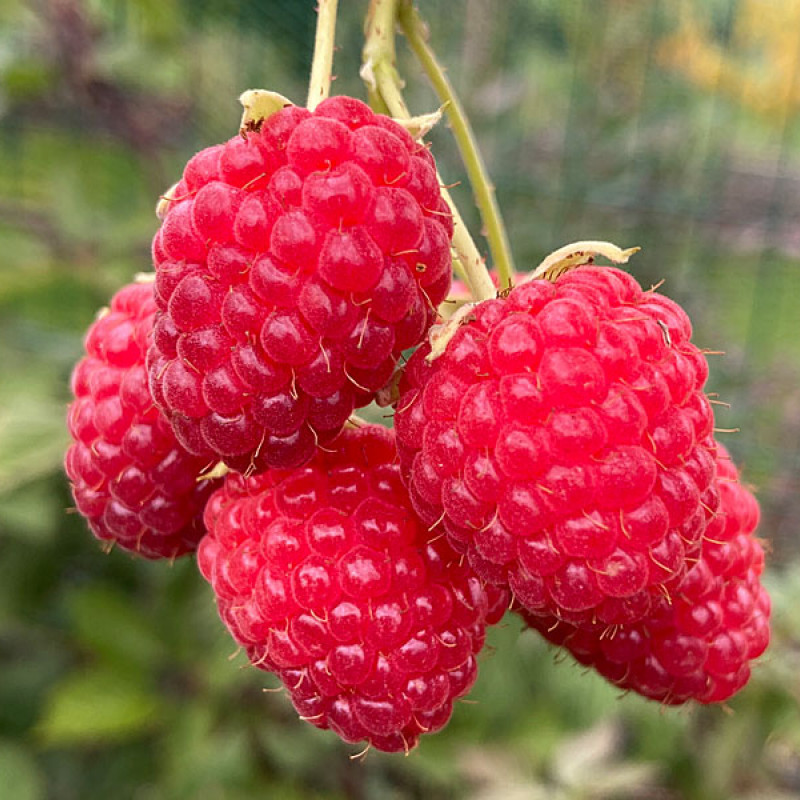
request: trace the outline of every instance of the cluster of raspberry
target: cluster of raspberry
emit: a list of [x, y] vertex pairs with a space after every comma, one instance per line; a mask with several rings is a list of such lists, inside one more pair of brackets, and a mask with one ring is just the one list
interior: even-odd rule
[[[242, 136], [195, 154], [161, 208], [163, 222], [153, 242], [154, 279], [122, 288], [88, 330], [85, 355], [73, 372], [66, 467], [77, 506], [97, 538], [145, 557], [171, 559], [194, 551], [200, 571], [213, 588], [220, 617], [255, 667], [277, 674], [302, 720], [382, 751], [408, 752], [423, 734], [440, 730], [474, 682], [487, 627], [498, 622], [509, 608], [531, 627], [615, 684], [666, 704], [721, 702], [743, 687], [769, 639], [769, 598], [760, 582], [765, 556], [754, 534], [760, 511], [725, 450], [713, 437], [713, 411], [703, 390], [709, 369], [682, 308], [617, 268], [582, 264], [552, 279], [530, 279], [464, 310], [430, 337], [451, 287], [452, 216], [441, 193], [432, 155], [405, 128], [353, 98], [334, 96], [311, 111], [288, 104]], [[394, 387], [395, 429], [362, 423], [352, 413]]]

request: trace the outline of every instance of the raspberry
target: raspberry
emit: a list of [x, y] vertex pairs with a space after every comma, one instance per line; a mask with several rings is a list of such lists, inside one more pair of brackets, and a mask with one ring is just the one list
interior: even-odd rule
[[630, 625], [609, 626], [597, 620], [575, 626], [552, 617], [520, 612], [528, 625], [540, 631], [549, 641], [567, 648], [581, 664], [594, 667], [610, 682], [666, 704], [678, 704], [694, 699], [702, 703], [723, 702], [744, 686], [750, 677], [750, 662], [762, 654], [769, 642], [770, 597], [759, 581], [764, 565], [764, 551], [753, 535], [760, 514], [754, 495], [739, 483], [737, 471], [723, 447], [719, 444], [717, 485], [721, 499], [719, 510], [706, 529], [701, 558], [689, 571], [670, 599], [658, 598], [648, 617]]
[[148, 360], [154, 397], [171, 422], [180, 441], [193, 453], [218, 459], [239, 470], [300, 466], [312, 457], [316, 444], [334, 438], [355, 407], [366, 405], [389, 380], [400, 352], [421, 342], [450, 286], [452, 219], [440, 192], [432, 156], [399, 125], [350, 97], [335, 97], [322, 102], [313, 113], [290, 105], [265, 120], [258, 131], [197, 153], [188, 163], [153, 244], [160, 318]]
[[207, 498], [220, 481], [197, 481], [197, 476], [209, 462], [190, 454], [178, 443], [165, 418], [154, 406], [148, 385], [145, 357], [156, 311], [152, 284], [135, 284], [124, 287], [112, 298], [109, 310], [90, 326], [85, 339], [86, 356], [76, 365], [72, 375], [72, 389], [75, 399], [68, 410], [68, 428], [74, 441], [66, 453], [65, 465], [76, 504], [96, 537], [148, 558], [172, 558], [194, 550], [203, 534], [202, 513]]
[[476, 678], [476, 655], [483, 645], [485, 625], [498, 621], [508, 601], [502, 588], [485, 591], [482, 583], [441, 538], [433, 539], [412, 513], [396, 462], [393, 433], [379, 426], [366, 426], [359, 430], [346, 429], [304, 468], [270, 471], [248, 478], [233, 472], [209, 501], [205, 517], [208, 533], [197, 550], [200, 570], [213, 586], [221, 618], [256, 667], [277, 673], [300, 716], [320, 728], [331, 729], [347, 742], [366, 740], [380, 750], [395, 751], [411, 749], [422, 733], [440, 730], [449, 720], [453, 701], [467, 692]]
[[690, 341], [690, 320], [677, 304], [653, 291], [643, 291], [633, 278], [618, 269], [583, 266], [561, 275], [555, 282], [532, 280], [515, 287], [506, 297], [484, 301], [462, 318], [443, 354], [429, 364], [430, 345], [421, 346], [407, 364], [394, 421], [403, 472], [416, 511], [427, 525], [442, 524], [454, 548], [467, 554], [470, 564], [485, 580], [510, 587], [519, 603], [534, 613], [549, 613], [569, 622], [597, 618], [614, 625], [645, 615], [651, 600], [675, 589], [698, 554], [705, 527], [720, 498], [713, 484], [714, 460], [709, 444], [714, 419], [702, 389], [708, 370], [704, 356]]

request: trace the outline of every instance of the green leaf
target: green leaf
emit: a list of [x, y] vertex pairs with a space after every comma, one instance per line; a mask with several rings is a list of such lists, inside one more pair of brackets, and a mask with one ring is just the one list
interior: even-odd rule
[[38, 800], [45, 797], [45, 789], [43, 777], [32, 755], [21, 747], [6, 741], [0, 741], [0, 776], [2, 776], [4, 796], [18, 800]]
[[38, 95], [47, 91], [53, 80], [51, 72], [46, 65], [32, 60], [19, 60], [10, 68], [5, 71], [2, 82], [4, 88], [12, 100], [24, 100], [33, 99]]
[[68, 440], [65, 422], [65, 410], [64, 405], [42, 395], [49, 390], [48, 382], [39, 376], [25, 371], [24, 376], [29, 382], [20, 379], [20, 375], [11, 373], [6, 375], [6, 383], [0, 390], [0, 494], [16, 489], [28, 482], [48, 474], [61, 465]]
[[169, 797], [182, 798], [207, 797], [228, 797], [228, 791], [232, 786], [244, 784], [256, 774], [252, 748], [249, 743], [248, 732], [243, 725], [222, 726], [215, 720], [210, 708], [199, 703], [185, 704], [175, 717], [161, 755], [164, 768], [164, 788]]
[[66, 602], [74, 634], [81, 644], [124, 671], [131, 669], [146, 669], [158, 663], [164, 653], [164, 647], [157, 637], [153, 623], [144, 616], [130, 599], [112, 587], [96, 585], [75, 590], [67, 598]]
[[5, 495], [0, 503], [0, 528], [10, 534], [15, 534], [26, 540], [42, 544], [53, 539], [59, 516], [64, 513], [54, 497], [52, 481], [40, 480]]
[[105, 670], [95, 670], [78, 674], [73, 673], [56, 685], [46, 704], [42, 718], [36, 728], [39, 739], [46, 745], [65, 746], [108, 743], [131, 739], [156, 727], [163, 721], [164, 712], [163, 701], [143, 685], [124, 676]]

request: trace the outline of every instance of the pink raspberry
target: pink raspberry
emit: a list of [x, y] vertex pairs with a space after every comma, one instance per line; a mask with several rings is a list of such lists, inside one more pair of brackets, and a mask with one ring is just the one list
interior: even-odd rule
[[549, 641], [567, 648], [581, 664], [594, 667], [613, 684], [667, 704], [678, 704], [694, 699], [702, 703], [723, 702], [743, 687], [750, 677], [750, 662], [762, 654], [769, 643], [770, 598], [759, 579], [764, 567], [764, 551], [753, 534], [759, 519], [759, 508], [753, 495], [739, 483], [737, 471], [723, 447], [718, 445], [718, 487], [721, 500], [719, 510], [706, 529], [701, 558], [690, 570], [670, 598], [658, 597], [648, 618], [629, 625], [611, 626], [595, 621], [575, 626], [552, 617], [520, 612], [528, 625], [540, 631]]
[[366, 740], [379, 750], [398, 751], [413, 748], [421, 734], [441, 729], [450, 718], [453, 701], [467, 692], [477, 676], [476, 655], [483, 645], [485, 626], [500, 619], [508, 600], [502, 589], [484, 590], [483, 584], [441, 538], [434, 539], [413, 515], [397, 467], [393, 433], [378, 425], [345, 431], [303, 468], [267, 471], [250, 479], [232, 472], [208, 503], [205, 518], [208, 531], [197, 552], [200, 570], [213, 586], [221, 618], [256, 667], [277, 673], [301, 718], [320, 728], [331, 729], [347, 742]]
[[191, 452], [221, 460], [239, 471], [301, 465], [312, 457], [316, 444], [334, 438], [355, 407], [366, 405], [387, 382], [402, 351], [421, 342], [450, 286], [452, 219], [440, 191], [432, 155], [399, 125], [350, 97], [335, 97], [322, 102], [314, 112], [290, 105], [264, 121], [260, 130], [199, 152], [189, 161], [153, 245], [160, 315], [148, 360], [154, 397], [170, 420], [179, 439]]
[[152, 284], [135, 284], [124, 287], [111, 300], [110, 308], [90, 326], [85, 341], [86, 356], [76, 365], [72, 377], [72, 389], [75, 399], [68, 410], [68, 428], [74, 441], [66, 453], [65, 465], [77, 507], [97, 538], [148, 558], [172, 558], [194, 550], [203, 534], [202, 513], [207, 498], [220, 481], [197, 481], [198, 474], [209, 462], [187, 452], [176, 439], [168, 423], [154, 405], [148, 384], [145, 355], [152, 332], [156, 308]]
[[698, 554], [705, 527], [720, 501], [714, 483], [714, 456], [709, 444], [714, 418], [702, 388], [708, 373], [706, 358], [690, 341], [691, 324], [679, 305], [654, 291], [644, 291], [631, 276], [617, 269], [581, 265], [552, 282], [536, 279], [517, 286], [506, 297], [485, 301], [464, 317], [442, 356], [428, 363], [429, 344], [420, 347], [407, 365], [394, 420], [401, 463], [415, 509], [427, 525], [442, 525], [451, 543], [487, 581], [510, 587], [519, 603], [534, 613], [549, 613], [570, 622], [596, 618], [611, 625], [644, 617], [655, 598], [675, 589]]

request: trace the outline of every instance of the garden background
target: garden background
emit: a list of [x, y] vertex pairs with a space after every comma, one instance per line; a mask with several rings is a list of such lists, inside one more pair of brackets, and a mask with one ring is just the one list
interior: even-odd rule
[[[157, 224], [153, 207], [193, 151], [236, 134], [240, 113], [237, 97], [246, 87], [270, 88], [303, 102], [315, 23], [314, 0], [4, 0], [0, 5], [0, 785], [12, 800], [323, 798], [464, 798], [471, 800], [643, 798], [705, 800], [777, 800], [800, 797], [800, 11], [799, 0], [420, 0], [434, 46], [463, 97], [497, 187], [518, 266], [530, 270], [552, 249], [572, 240], [596, 238], [642, 247], [629, 268], [646, 286], [665, 278], [663, 291], [687, 307], [695, 322], [695, 342], [726, 353], [712, 358], [710, 388], [732, 407], [718, 407], [719, 427], [742, 429], [724, 440], [757, 490], [763, 511], [761, 534], [772, 543], [767, 581], [775, 599], [773, 645], [755, 669], [751, 684], [726, 707], [669, 710], [621, 693], [554, 654], [512, 619], [491, 632], [477, 687], [442, 734], [425, 739], [409, 758], [371, 753], [361, 762], [347, 759], [357, 749], [299, 722], [283, 694], [261, 692], [277, 682], [247, 666], [216, 617], [210, 589], [187, 558], [172, 565], [136, 562], [119, 551], [105, 556], [74, 513], [62, 467], [69, 372], [81, 353], [82, 331], [116, 288], [150, 266], [149, 245]], [[357, 75], [366, 0], [341, 2], [334, 92], [364, 95]], [[401, 40], [400, 62], [413, 112], [432, 111], [438, 104]], [[431, 136], [447, 181], [465, 179], [450, 133], [443, 124]], [[454, 190], [467, 219], [478, 228], [469, 188]]]

